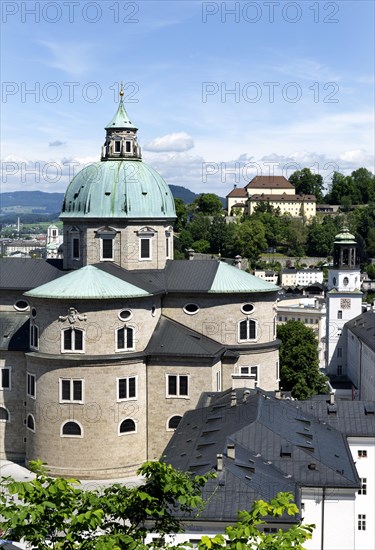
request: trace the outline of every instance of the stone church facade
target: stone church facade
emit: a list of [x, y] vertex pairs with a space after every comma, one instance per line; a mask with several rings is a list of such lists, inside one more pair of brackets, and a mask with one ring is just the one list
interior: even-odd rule
[[279, 378], [278, 341], [276, 337], [276, 309], [277, 287], [218, 260], [206, 261], [173, 260], [173, 222], [175, 218], [174, 202], [169, 188], [160, 175], [142, 161], [136, 128], [129, 118], [121, 97], [117, 112], [106, 128], [106, 137], [100, 161], [85, 168], [74, 177], [67, 189], [61, 214], [64, 238], [62, 260], [2, 259], [0, 265], [2, 272], [0, 313], [1, 317], [0, 350], [0, 433], [1, 457], [21, 461], [40, 459], [46, 463], [51, 474], [100, 479], [132, 475], [143, 461], [159, 458], [184, 413], [197, 406], [202, 392], [220, 391], [246, 383], [248, 387], [260, 386], [265, 390], [277, 390]]

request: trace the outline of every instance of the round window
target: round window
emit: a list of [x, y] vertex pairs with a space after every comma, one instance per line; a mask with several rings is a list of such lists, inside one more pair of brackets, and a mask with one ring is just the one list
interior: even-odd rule
[[14, 304], [14, 308], [19, 311], [26, 311], [29, 307], [29, 305], [27, 301], [23, 300], [19, 300]]
[[37, 314], [37, 312], [35, 308], [33, 307], [31, 310], [31, 314], [32, 318], [35, 318]]
[[343, 285], [346, 286], [349, 284], [349, 280], [348, 277], [344, 277], [343, 281]]
[[241, 308], [241, 311], [245, 314], [249, 314], [253, 312], [254, 310], [254, 305], [250, 303], [246, 303], [248, 304], [244, 304]]
[[189, 303], [184, 306], [183, 311], [188, 314], [192, 315], [198, 313], [199, 309], [199, 305], [193, 303]]
[[128, 321], [132, 318], [133, 314], [131, 310], [129, 309], [124, 309], [119, 312], [118, 316], [121, 321]]

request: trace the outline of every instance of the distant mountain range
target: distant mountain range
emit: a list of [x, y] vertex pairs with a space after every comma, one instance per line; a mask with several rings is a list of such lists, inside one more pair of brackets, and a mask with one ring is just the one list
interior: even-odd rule
[[[0, 193], [0, 211], [1, 221], [7, 223], [14, 223], [18, 216], [27, 217], [28, 220], [34, 221], [53, 220], [57, 218], [60, 212], [64, 197], [64, 193], [50, 193], [38, 191], [16, 191], [18, 192]], [[174, 198], [180, 198], [187, 204], [193, 202], [199, 195], [182, 186], [169, 185]], [[225, 199], [221, 198], [224, 206]]]

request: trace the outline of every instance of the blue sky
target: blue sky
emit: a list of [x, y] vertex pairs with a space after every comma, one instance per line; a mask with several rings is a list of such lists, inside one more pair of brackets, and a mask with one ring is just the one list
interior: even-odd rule
[[243, 186], [256, 174], [283, 174], [288, 177], [295, 169], [307, 166], [323, 175], [327, 185], [334, 170], [349, 173], [362, 165], [374, 171], [374, 1], [341, 1], [201, 2], [192, 0], [175, 2], [68, 1], [17, 2], [2, 0], [2, 82], [2, 191], [29, 190], [64, 191], [71, 175], [88, 163], [98, 160], [104, 137], [104, 127], [116, 111], [118, 82], [124, 80], [127, 112], [139, 128], [138, 136], [143, 149], [143, 160], [158, 170], [169, 184], [185, 186], [196, 192], [215, 192], [224, 197], [235, 185]]

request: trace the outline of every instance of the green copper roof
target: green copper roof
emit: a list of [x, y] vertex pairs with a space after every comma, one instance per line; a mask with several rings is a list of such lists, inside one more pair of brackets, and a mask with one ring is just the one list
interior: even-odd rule
[[229, 265], [223, 262], [219, 262], [217, 271], [208, 293], [240, 293], [263, 292], [270, 292], [279, 290], [279, 287], [252, 275], [235, 267]]
[[334, 241], [335, 243], [352, 244], [356, 244], [355, 236], [350, 233], [347, 227], [343, 227], [342, 232], [341, 232], [335, 236], [335, 240]]
[[129, 117], [125, 109], [122, 99], [121, 99], [116, 113], [112, 119], [104, 129], [112, 129], [110, 128], [119, 129], [126, 128], [133, 129], [137, 129], [133, 123], [131, 122]]
[[93, 266], [89, 265], [69, 273], [68, 274], [25, 293], [25, 296], [37, 298], [70, 299], [100, 299], [123, 298], [131, 298], [149, 296], [150, 294], [143, 289], [126, 282], [103, 271]]
[[168, 186], [161, 176], [151, 167], [139, 160], [113, 160], [93, 163], [83, 169], [73, 178], [66, 191], [60, 219], [73, 218], [124, 218], [143, 219], [176, 218], [173, 196]]

